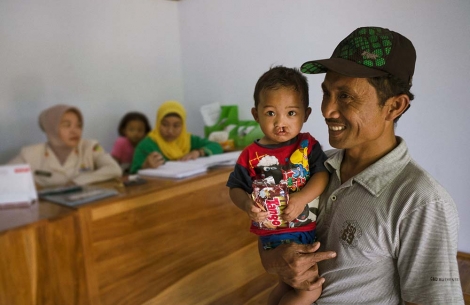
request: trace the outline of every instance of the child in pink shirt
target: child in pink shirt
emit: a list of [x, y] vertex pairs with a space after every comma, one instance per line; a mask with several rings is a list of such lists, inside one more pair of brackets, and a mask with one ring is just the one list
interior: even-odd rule
[[144, 114], [137, 112], [129, 112], [122, 118], [118, 128], [118, 132], [120, 136], [115, 142], [111, 152], [111, 154], [120, 165], [124, 172], [127, 172], [132, 161], [135, 147], [147, 134], [151, 129], [148, 119]]

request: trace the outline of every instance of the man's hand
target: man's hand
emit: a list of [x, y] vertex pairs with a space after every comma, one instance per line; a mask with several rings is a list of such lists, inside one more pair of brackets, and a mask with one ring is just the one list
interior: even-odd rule
[[322, 252], [316, 253], [320, 245], [319, 242], [309, 245], [304, 245], [293, 243], [281, 245], [271, 250], [264, 250], [259, 241], [259, 251], [263, 266], [268, 273], [277, 274], [281, 280], [296, 289], [309, 290], [309, 291], [320, 288], [324, 282], [324, 278], [319, 278], [317, 263], [320, 261], [336, 257], [336, 253], [332, 251]]

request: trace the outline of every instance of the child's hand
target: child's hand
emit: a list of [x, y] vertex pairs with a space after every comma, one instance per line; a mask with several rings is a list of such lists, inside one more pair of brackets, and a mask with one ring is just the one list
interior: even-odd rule
[[305, 204], [301, 202], [297, 199], [298, 197], [298, 193], [291, 193], [293, 194], [289, 194], [289, 201], [287, 207], [284, 209], [282, 217], [284, 220], [289, 222], [294, 220], [295, 219], [302, 213], [305, 208]]
[[245, 206], [245, 210], [249, 216], [252, 221], [259, 222], [264, 222], [268, 216], [268, 212], [264, 211], [259, 207], [255, 205], [253, 201], [251, 199], [247, 200]]

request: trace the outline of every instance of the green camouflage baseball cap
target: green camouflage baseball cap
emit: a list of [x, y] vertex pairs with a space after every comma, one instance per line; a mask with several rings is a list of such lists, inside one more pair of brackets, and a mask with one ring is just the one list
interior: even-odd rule
[[330, 70], [351, 77], [365, 78], [383, 76], [390, 74], [397, 77], [412, 86], [412, 77], [414, 73], [416, 58], [416, 52], [414, 47], [410, 40], [398, 33], [385, 28], [375, 27], [362, 27], [357, 29], [340, 42], [329, 59], [315, 60], [304, 63], [301, 67], [302, 73], [313, 74], [324, 73]]

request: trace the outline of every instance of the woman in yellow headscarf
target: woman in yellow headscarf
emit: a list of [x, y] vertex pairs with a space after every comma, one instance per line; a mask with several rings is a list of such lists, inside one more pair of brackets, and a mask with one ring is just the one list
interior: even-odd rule
[[183, 106], [177, 101], [167, 101], [161, 105], [157, 113], [156, 126], [137, 146], [135, 150], [130, 173], [136, 173], [139, 169], [150, 168], [156, 168], [163, 164], [168, 160], [179, 160], [183, 161], [187, 160], [196, 159], [203, 156], [222, 153], [223, 149], [219, 144], [186, 132], [186, 112]]

